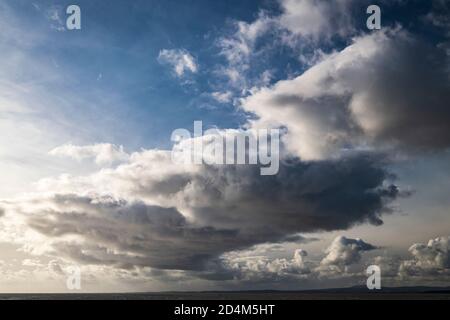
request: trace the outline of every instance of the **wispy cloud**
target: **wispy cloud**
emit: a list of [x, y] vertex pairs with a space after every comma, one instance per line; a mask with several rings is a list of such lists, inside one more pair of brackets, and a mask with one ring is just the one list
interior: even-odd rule
[[183, 77], [187, 73], [198, 73], [198, 64], [196, 60], [187, 50], [183, 49], [164, 49], [159, 52], [158, 60], [161, 64], [165, 64], [169, 65], [174, 73], [178, 77]]

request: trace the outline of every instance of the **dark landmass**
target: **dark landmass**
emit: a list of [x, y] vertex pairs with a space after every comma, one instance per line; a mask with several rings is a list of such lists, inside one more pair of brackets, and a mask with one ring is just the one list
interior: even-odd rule
[[351, 287], [349, 288], [341, 288], [317, 290], [295, 291], [280, 291], [272, 290], [250, 291], [218, 291], [196, 292], [159, 292], [137, 293], [78, 293], [68, 294], [64, 293], [42, 294], [0, 294], [0, 300], [181, 300], [291, 300], [450, 300], [450, 287], [398, 287], [386, 288], [371, 291], [364, 287]]

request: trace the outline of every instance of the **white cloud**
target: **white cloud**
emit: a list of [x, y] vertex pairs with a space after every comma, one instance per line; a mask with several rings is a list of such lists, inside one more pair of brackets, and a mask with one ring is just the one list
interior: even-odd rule
[[179, 77], [185, 76], [186, 72], [197, 73], [198, 71], [198, 64], [195, 59], [187, 50], [183, 49], [164, 49], [159, 52], [158, 61], [163, 64], [168, 64], [172, 68], [174, 73]]
[[306, 251], [302, 249], [295, 250], [293, 258], [291, 259], [280, 258], [272, 259], [262, 256], [242, 256], [238, 254], [230, 254], [223, 256], [224, 267], [237, 278], [241, 281], [245, 280], [250, 281], [254, 280], [258, 281], [272, 279], [276, 278], [280, 279], [294, 277], [298, 279], [310, 276], [311, 270], [304, 260], [307, 255]]
[[224, 92], [213, 92], [211, 95], [215, 100], [221, 103], [227, 103], [231, 101], [233, 96], [232, 92], [228, 91]]
[[317, 41], [331, 38], [334, 35], [347, 36], [354, 32], [353, 24], [350, 10], [355, 1], [353, 0], [337, 0], [333, 1], [321, 0], [279, 0], [283, 11], [277, 20], [281, 28], [288, 30], [292, 35]]
[[440, 237], [438, 238], [429, 240], [428, 244], [417, 243], [408, 248], [410, 253], [414, 259], [403, 261], [400, 267], [400, 274], [404, 276], [419, 277], [423, 278], [435, 276], [440, 274], [450, 276], [450, 237]]
[[127, 160], [129, 156], [123, 149], [123, 146], [117, 146], [112, 144], [104, 143], [99, 144], [90, 145], [84, 146], [78, 146], [70, 144], [66, 144], [55, 148], [50, 151], [49, 154], [55, 156], [60, 156], [69, 157], [75, 159], [79, 161], [86, 159], [94, 159], [97, 165], [110, 165], [114, 163]]
[[338, 236], [340, 237], [335, 238], [331, 245], [327, 248], [326, 252], [327, 254], [321, 262], [320, 264], [324, 266], [334, 265], [339, 266], [346, 266], [355, 263], [359, 262], [361, 258], [361, 252], [366, 251], [373, 250], [377, 248], [372, 245], [367, 243], [360, 239], [350, 239], [343, 236]]

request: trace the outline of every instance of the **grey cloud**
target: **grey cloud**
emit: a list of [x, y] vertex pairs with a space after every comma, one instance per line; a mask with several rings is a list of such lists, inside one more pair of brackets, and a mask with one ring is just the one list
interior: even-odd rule
[[382, 256], [378, 256], [373, 259], [372, 265], [376, 265], [379, 266], [382, 273], [382, 276], [388, 278], [395, 278], [398, 276], [399, 272], [399, 268], [402, 261], [402, 258], [398, 256], [392, 256], [387, 253], [384, 253], [386, 254]]
[[256, 127], [269, 125], [276, 126], [286, 126], [289, 133], [284, 139], [290, 151], [305, 159], [321, 159], [330, 157], [350, 148], [388, 149], [395, 148], [408, 152], [443, 150], [450, 147], [450, 110], [447, 105], [450, 98], [450, 77], [446, 67], [448, 63], [445, 51], [432, 44], [416, 38], [405, 30], [385, 30], [355, 39], [353, 44], [342, 51], [328, 56], [297, 78], [278, 82], [273, 87], [262, 89], [246, 99], [242, 105], [245, 110], [252, 112], [259, 118], [252, 124]]
[[123, 146], [117, 146], [112, 144], [106, 143], [101, 143], [92, 145], [84, 146], [78, 146], [70, 144], [66, 144], [53, 149], [49, 153], [50, 155], [62, 157], [68, 157], [73, 158], [79, 161], [86, 159], [94, 159], [98, 165], [110, 165], [121, 161], [125, 161], [128, 159], [129, 155], [123, 150]]
[[[32, 228], [54, 240], [53, 245], [56, 253], [86, 264], [95, 264], [114, 265], [121, 268], [130, 268], [134, 266], [148, 266], [164, 269], [197, 269], [202, 268], [205, 261], [217, 255], [217, 253], [240, 247], [252, 242], [244, 238], [237, 238], [237, 230], [219, 230], [209, 227], [197, 227], [189, 224], [186, 220], [176, 209], [153, 206], [149, 206], [142, 203], [131, 203], [104, 198], [94, 198], [71, 195], [56, 195], [50, 200], [56, 208], [44, 210], [40, 210], [35, 214], [28, 213], [28, 225]], [[65, 241], [61, 238], [67, 235], [77, 235], [82, 237], [83, 243]]]
[[450, 17], [449, 19], [450, 7], [448, 1], [444, 0], [432, 0], [432, 8], [429, 13], [425, 17], [425, 21], [432, 23], [435, 27], [441, 28], [445, 30], [447, 36], [450, 36]]
[[[52, 247], [60, 254], [88, 264], [104, 264], [127, 268], [135, 266], [148, 266], [161, 269], [204, 270], [209, 262], [226, 252], [247, 248], [257, 244], [304, 240], [297, 233], [304, 232], [339, 230], [364, 222], [380, 224], [382, 214], [389, 211], [389, 203], [398, 196], [397, 187], [386, 184], [390, 176], [380, 164], [380, 158], [369, 155], [358, 155], [343, 159], [306, 163], [296, 160], [284, 162], [278, 176], [260, 176], [258, 166], [203, 166], [194, 171], [168, 170], [168, 174], [157, 177], [146, 172], [147, 167], [133, 163], [121, 166], [116, 170], [107, 171], [108, 183], [113, 185], [119, 182], [137, 198], [155, 202], [155, 199], [165, 199], [166, 205], [151, 205], [135, 200], [119, 200], [110, 196], [84, 196], [77, 194], [57, 194], [48, 199], [34, 199], [30, 209], [25, 210], [28, 225], [51, 239]], [[81, 237], [82, 243], [68, 241], [64, 237], [74, 235]]]
[[198, 65], [196, 60], [187, 50], [183, 49], [164, 49], [161, 50], [157, 59], [159, 63], [169, 65], [173, 70], [174, 74], [178, 77], [183, 77], [187, 73], [197, 73], [198, 69]]

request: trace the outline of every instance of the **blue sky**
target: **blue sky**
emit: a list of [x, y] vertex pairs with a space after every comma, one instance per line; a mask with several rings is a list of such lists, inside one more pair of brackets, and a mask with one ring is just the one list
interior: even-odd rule
[[[53, 8], [61, 18], [65, 20], [64, 3], [38, 2], [38, 10], [27, 1], [10, 3], [13, 10], [20, 12], [19, 27], [39, 34], [44, 38], [34, 44], [28, 53], [64, 80], [39, 79], [39, 83], [45, 85], [49, 94], [76, 97], [76, 101], [64, 108], [58, 107], [57, 112], [72, 119], [74, 123], [91, 123], [95, 118], [95, 126], [89, 129], [93, 140], [106, 139], [114, 143], [126, 144], [133, 148], [167, 146], [167, 137], [174, 128], [190, 126], [194, 119], [202, 118], [207, 124], [225, 127], [237, 126], [243, 122], [243, 117], [230, 106], [217, 106], [208, 110], [197, 106], [196, 101], [202, 93], [208, 93], [219, 81], [211, 77], [213, 67], [221, 61], [214, 40], [229, 22], [230, 17], [247, 20], [251, 20], [257, 8], [237, 2], [231, 6], [208, 1], [191, 3], [149, 1], [135, 2], [131, 5], [127, 1], [99, 2], [81, 2], [83, 23], [81, 31], [63, 32], [54, 29], [58, 22], [49, 23], [46, 10]], [[184, 48], [193, 54], [200, 63], [199, 73], [190, 79], [193, 83], [184, 85], [174, 79], [166, 67], [158, 63], [157, 58], [163, 48], [171, 49]], [[28, 78], [43, 77], [30, 70], [21, 70], [20, 77], [26, 82]], [[74, 139], [82, 139], [86, 143], [84, 136], [75, 134]]]

